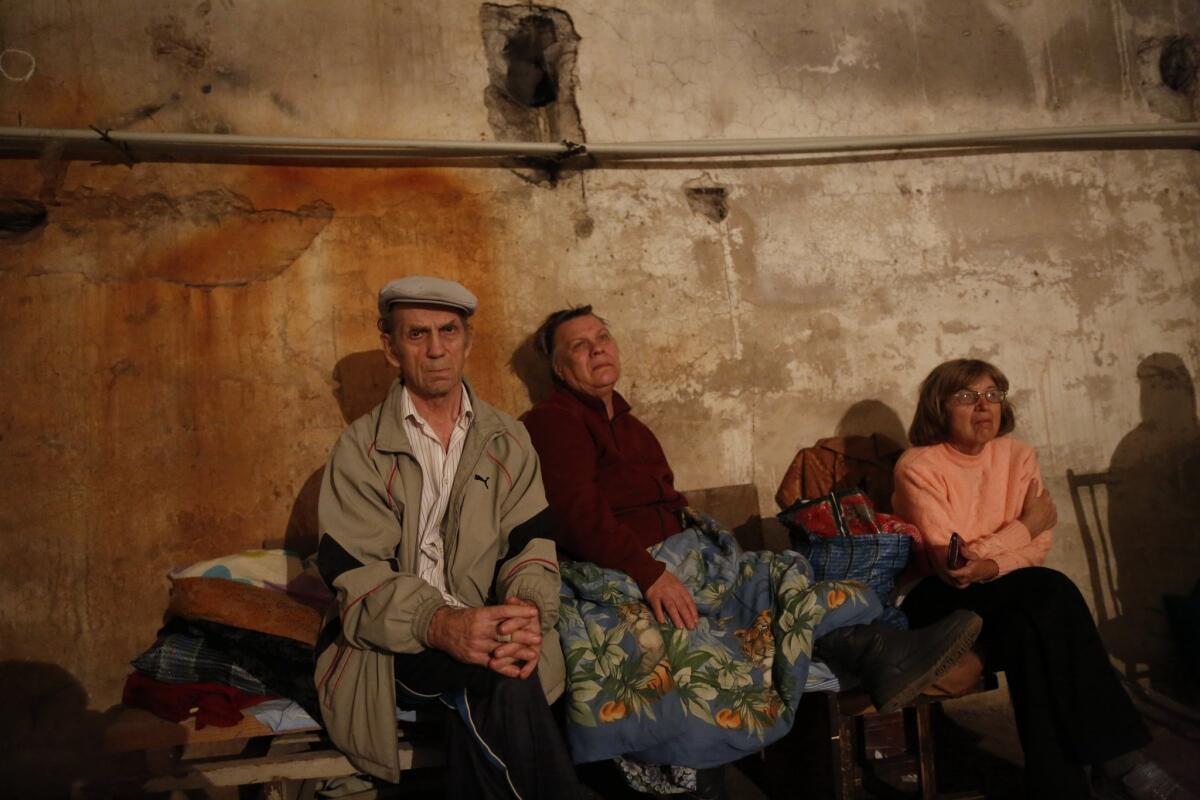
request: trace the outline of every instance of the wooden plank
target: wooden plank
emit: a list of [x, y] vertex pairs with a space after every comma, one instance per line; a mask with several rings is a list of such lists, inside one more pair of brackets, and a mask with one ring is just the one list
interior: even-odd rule
[[[327, 748], [319, 750], [283, 755], [272, 755], [256, 758], [228, 758], [196, 763], [182, 763], [177, 768], [186, 771], [176, 775], [156, 777], [145, 782], [143, 789], [147, 792], [164, 792], [218, 786], [239, 786], [269, 783], [277, 781], [331, 778], [355, 774], [359, 771], [338, 750]], [[444, 755], [439, 748], [429, 747], [416, 748], [410, 742], [401, 742], [398, 747], [401, 769], [406, 770], [421, 767], [439, 766], [444, 763]]]
[[884, 714], [873, 714], [863, 715], [861, 720], [862, 746], [865, 758], [872, 763], [904, 755], [908, 750], [908, 739], [905, 727], [905, 716], [903, 710]]
[[[317, 734], [323, 730], [318, 724], [277, 734], [250, 714], [243, 712], [243, 717], [236, 725], [228, 727], [207, 726], [197, 731], [195, 717], [179, 723], [170, 722], [142, 709], [120, 707], [112, 713], [113, 719], [104, 730], [103, 751], [112, 753], [162, 749], [188, 745], [238, 741], [265, 736], [290, 737], [301, 734]], [[399, 722], [399, 735], [404, 738], [405, 728], [428, 725], [436, 717], [430, 716], [415, 722]]]
[[837, 697], [831, 695], [827, 701], [833, 729], [831, 740], [835, 774], [835, 786], [834, 795], [837, 800], [854, 800], [858, 795], [858, 788], [861, 778], [858, 773], [857, 760], [858, 742], [856, 733], [856, 720], [853, 716], [839, 713]]
[[288, 779], [300, 780], [339, 777], [353, 774], [357, 771], [340, 752], [332, 749], [283, 756], [243, 759], [225, 759], [203, 763], [178, 765], [182, 773], [148, 779], [143, 786], [146, 792], [183, 791], [215, 786], [238, 786], [267, 783]]
[[932, 800], [937, 797], [937, 783], [935, 757], [935, 747], [930, 704], [921, 704], [912, 709], [905, 709], [906, 715], [915, 714], [919, 780], [922, 800]]
[[[180, 723], [174, 723], [162, 719], [147, 711], [138, 709], [124, 708], [117, 713], [115, 721], [105, 729], [103, 747], [106, 752], [125, 752], [137, 750], [163, 749], [182, 745], [243, 740], [257, 737], [275, 735], [271, 729], [249, 714], [244, 714], [242, 720], [230, 727], [207, 726], [199, 731], [195, 726], [196, 718], [190, 718]], [[315, 727], [303, 730], [320, 730]]]
[[753, 483], [688, 490], [684, 493], [693, 507], [706, 512], [723, 525], [727, 526], [744, 550], [760, 550], [764, 548], [757, 489]]

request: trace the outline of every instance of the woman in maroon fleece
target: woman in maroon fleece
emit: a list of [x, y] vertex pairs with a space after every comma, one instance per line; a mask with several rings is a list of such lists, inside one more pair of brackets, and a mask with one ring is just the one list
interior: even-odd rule
[[682, 530], [679, 514], [687, 499], [674, 488], [672, 472], [655, 434], [630, 412], [630, 406], [614, 387], [620, 377], [620, 352], [604, 321], [592, 314], [590, 305], [560, 313], [563, 319], [540, 328], [537, 346], [548, 359], [554, 351], [556, 337], [563, 355], [552, 363], [558, 383], [554, 391], [522, 418], [540, 458], [547, 499], [557, 519], [557, 543], [571, 557], [624, 572], [635, 580], [660, 624], [669, 617], [675, 626], [693, 628], [699, 617], [695, 603], [687, 588], [646, 550]]
[[[687, 501], [673, 486], [673, 476], [661, 447], [652, 432], [631, 414], [629, 405], [614, 388], [620, 376], [620, 352], [605, 323], [586, 306], [552, 313], [538, 330], [537, 346], [551, 363], [558, 387], [523, 417], [541, 461], [543, 482], [551, 511], [555, 516], [555, 538], [563, 555], [626, 573], [636, 582], [659, 624], [694, 629], [700, 617], [690, 590], [646, 550], [684, 529], [678, 514]], [[956, 613], [920, 631], [901, 631], [877, 623], [845, 625], [823, 633], [813, 646], [813, 656], [860, 679], [879, 708], [900, 708], [936, 679], [973, 642], [981, 624], [976, 614]], [[724, 797], [719, 766], [696, 770], [694, 798]]]

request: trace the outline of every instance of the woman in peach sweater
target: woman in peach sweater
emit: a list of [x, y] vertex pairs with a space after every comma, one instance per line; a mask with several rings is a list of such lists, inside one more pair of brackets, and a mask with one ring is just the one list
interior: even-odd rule
[[[920, 579], [902, 604], [916, 628], [940, 618], [953, 609], [968, 609], [982, 615], [985, 625], [976, 646], [990, 668], [1005, 671], [1025, 759], [1026, 797], [1093, 797], [1084, 765], [1096, 765], [1092, 779], [1105, 796], [1144, 798], [1191, 797], [1158, 766], [1142, 757], [1139, 749], [1149, 741], [1149, 733], [1115, 675], [1088, 608], [1074, 583], [1062, 573], [1042, 566], [1052, 543], [1052, 528], [1057, 519], [1053, 502], [1043, 488], [1035, 451], [1028, 445], [1006, 436], [1014, 428], [1014, 412], [1006, 397], [1008, 382], [1002, 372], [988, 362], [961, 359], [941, 364], [924, 380], [909, 437], [914, 446], [896, 464], [894, 509], [922, 531], [910, 565]], [[956, 531], [962, 539], [960, 567], [947, 564], [950, 541]]]

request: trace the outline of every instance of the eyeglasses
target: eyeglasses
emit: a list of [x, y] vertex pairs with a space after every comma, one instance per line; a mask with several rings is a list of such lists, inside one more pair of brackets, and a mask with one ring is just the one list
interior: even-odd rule
[[978, 401], [980, 397], [984, 397], [990, 403], [997, 404], [1003, 402], [1006, 397], [1006, 392], [998, 389], [991, 389], [984, 392], [979, 392], [968, 389], [964, 389], [956, 392], [950, 398], [952, 404], [956, 405], [965, 406], [975, 405]]

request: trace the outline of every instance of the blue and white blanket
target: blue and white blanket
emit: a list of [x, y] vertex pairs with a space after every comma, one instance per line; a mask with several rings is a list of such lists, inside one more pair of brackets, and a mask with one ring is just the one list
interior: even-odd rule
[[568, 738], [575, 762], [584, 763], [621, 756], [645, 763], [708, 767], [731, 762], [778, 739], [789, 730], [808, 677], [813, 641], [825, 632], [846, 625], [870, 622], [882, 612], [879, 600], [865, 585], [854, 581], [814, 581], [811, 566], [799, 553], [742, 552], [732, 535], [707, 516], [691, 512], [695, 525], [649, 549], [693, 593], [701, 619], [693, 632], [656, 622], [636, 584], [626, 574], [582, 561], [562, 564], [562, 606], [558, 624], [568, 671]]

